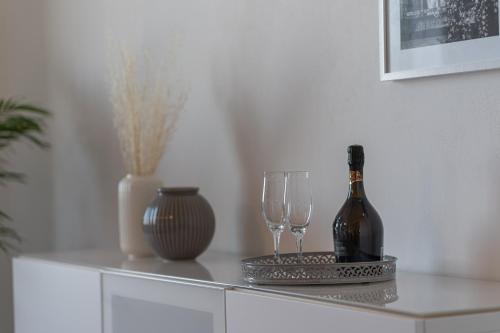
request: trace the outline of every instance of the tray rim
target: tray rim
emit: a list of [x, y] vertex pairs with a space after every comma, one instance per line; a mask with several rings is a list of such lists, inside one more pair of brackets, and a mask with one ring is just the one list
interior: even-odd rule
[[270, 280], [266, 280], [254, 279], [246, 277], [243, 278], [246, 282], [257, 285], [269, 285], [292, 286], [297, 286], [330, 285], [355, 285], [369, 283], [377, 283], [395, 280], [395, 274], [391, 274], [386, 276], [373, 278], [353, 278], [349, 280], [345, 279], [325, 280], [309, 279], [311, 280], [290, 280], [282, 279]]
[[[379, 261], [354, 262], [342, 263], [279, 263], [258, 263], [257, 260], [273, 259], [275, 255], [266, 255], [264, 256], [246, 258], [241, 261], [241, 267], [243, 275], [243, 280], [250, 284], [263, 285], [281, 285], [285, 286], [302, 285], [330, 285], [353, 284], [380, 282], [394, 280], [396, 276], [396, 265], [397, 257], [386, 255]], [[251, 271], [262, 270], [271, 270], [269, 271], [279, 270], [286, 271], [318, 269], [334, 269], [334, 270], [347, 268], [368, 267], [371, 266], [386, 266], [390, 267], [389, 271], [385, 271], [384, 273], [377, 276], [366, 276], [344, 277], [317, 279], [308, 278], [298, 279], [276, 278], [261, 278], [252, 276]], [[335, 253], [331, 251], [317, 251], [313, 252], [307, 252], [303, 255], [318, 256], [326, 255], [331, 257]], [[281, 254], [283, 256], [292, 257], [298, 255], [294, 252]]]
[[[384, 255], [383, 260], [375, 261], [352, 262], [340, 263], [289, 263], [257, 263], [254, 261], [258, 259], [273, 258], [275, 255], [265, 255], [263, 256], [249, 257], [241, 260], [241, 266], [251, 266], [274, 267], [278, 266], [283, 267], [298, 267], [303, 266], [307, 267], [320, 266], [351, 266], [368, 265], [388, 263], [395, 263], [398, 259], [397, 257], [389, 255]], [[314, 251], [312, 252], [304, 252], [303, 255], [311, 254], [318, 255], [334, 255], [334, 251]], [[292, 252], [280, 254], [280, 256], [287, 255], [292, 256], [298, 254]]]

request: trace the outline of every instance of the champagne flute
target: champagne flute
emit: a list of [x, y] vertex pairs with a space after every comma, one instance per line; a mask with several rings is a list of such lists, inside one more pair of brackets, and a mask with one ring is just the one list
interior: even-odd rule
[[286, 224], [285, 200], [286, 186], [286, 173], [282, 171], [275, 172], [265, 172], [263, 185], [261, 207], [262, 215], [266, 222], [268, 228], [271, 232], [273, 236], [275, 260], [279, 260], [279, 248], [280, 238]]
[[295, 171], [286, 173], [285, 212], [286, 218], [291, 232], [296, 238], [297, 253], [298, 261], [302, 262], [303, 243], [303, 239], [310, 222], [313, 207], [312, 200], [311, 172], [306, 171]]

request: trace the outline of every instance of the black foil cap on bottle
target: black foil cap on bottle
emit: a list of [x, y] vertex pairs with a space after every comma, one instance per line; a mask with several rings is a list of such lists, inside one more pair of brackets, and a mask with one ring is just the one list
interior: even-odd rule
[[359, 145], [352, 145], [347, 148], [348, 154], [348, 163], [349, 165], [351, 170], [359, 170], [363, 168], [364, 162], [364, 153], [363, 146]]

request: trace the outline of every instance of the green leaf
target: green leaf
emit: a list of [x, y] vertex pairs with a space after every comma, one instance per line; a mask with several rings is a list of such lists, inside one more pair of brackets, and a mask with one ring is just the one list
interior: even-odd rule
[[24, 182], [25, 178], [25, 175], [21, 173], [13, 172], [2, 170], [0, 170], [0, 183], [5, 183], [5, 181], [9, 181]]
[[5, 213], [1, 211], [0, 212], [0, 220], [2, 219], [10, 221], [12, 220], [10, 216]]
[[25, 112], [38, 114], [44, 116], [49, 116], [50, 112], [42, 108], [26, 103], [18, 102], [11, 98], [5, 99], [4, 100], [0, 99], [0, 114], [4, 113], [21, 112]]
[[7, 248], [7, 243], [5, 242], [3, 243], [0, 239], [0, 252], [4, 252], [2, 253], [7, 254], [9, 253], [9, 250]]
[[22, 134], [25, 132], [32, 131], [40, 133], [42, 130], [41, 121], [38, 119], [30, 118], [26, 116], [20, 115], [12, 116], [5, 119], [4, 121], [0, 122], [0, 132], [8, 135], [11, 134]]
[[37, 146], [41, 148], [48, 148], [50, 147], [50, 143], [46, 142], [35, 136], [30, 134], [24, 134], [25, 139], [26, 138], [30, 141]]
[[43, 119], [30, 117], [23, 115], [13, 115], [2, 119], [0, 117], [0, 148], [5, 148], [13, 142], [21, 138], [25, 138], [40, 148], [45, 148], [50, 147], [48, 143], [42, 140], [39, 136], [43, 134]]
[[0, 225], [0, 238], [10, 238], [20, 242], [21, 240], [20, 236], [18, 235], [16, 231], [8, 227]]
[[[50, 145], [41, 138], [45, 135], [44, 118], [50, 116], [50, 112], [44, 109], [31, 104], [18, 101], [11, 98], [0, 99], [0, 149], [5, 149], [14, 142], [23, 139], [28, 141], [41, 148], [46, 148]], [[11, 218], [5, 213], [0, 210], [0, 252], [7, 254], [11, 251], [18, 251], [13, 242], [17, 243], [21, 242], [21, 238], [14, 229], [10, 227]], [[0, 169], [0, 185], [4, 184], [8, 181], [24, 181], [24, 174]], [[5, 156], [0, 156], [0, 162], [5, 162]]]
[[8, 254], [13, 251], [17, 252], [18, 248], [11, 243], [11, 241], [16, 241], [14, 242], [19, 243], [22, 241], [21, 238], [15, 230], [6, 225], [12, 220], [5, 212], [0, 211], [0, 252], [3, 252], [4, 254]]
[[21, 111], [34, 113], [39, 114], [45, 116], [50, 116], [51, 114], [50, 112], [44, 109], [28, 104], [19, 104], [14, 108], [11, 110], [16, 111]]
[[9, 242], [5, 241], [2, 242], [0, 238], [0, 252], [2, 252], [7, 255], [13, 252], [19, 252], [19, 248], [16, 246], [15, 246]]

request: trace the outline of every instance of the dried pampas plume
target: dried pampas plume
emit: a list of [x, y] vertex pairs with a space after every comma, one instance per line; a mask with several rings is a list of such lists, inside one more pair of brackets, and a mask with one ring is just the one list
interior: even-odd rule
[[166, 146], [174, 134], [179, 115], [184, 108], [188, 93], [184, 91], [176, 92], [169, 83], [165, 64], [156, 69], [152, 68], [152, 61], [145, 53], [142, 71], [137, 58], [122, 48], [119, 59], [111, 70], [111, 100], [113, 108], [115, 123], [123, 158], [127, 173], [134, 175], [146, 176], [154, 174], [164, 153]]

